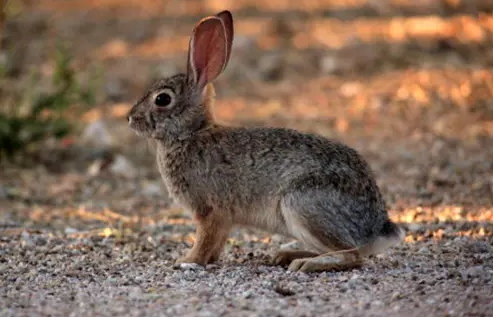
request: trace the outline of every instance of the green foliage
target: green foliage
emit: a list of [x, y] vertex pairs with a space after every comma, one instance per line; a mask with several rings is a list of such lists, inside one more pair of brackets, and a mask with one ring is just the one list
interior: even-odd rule
[[[36, 84], [39, 80], [39, 75], [33, 75], [26, 91], [22, 96], [13, 101], [13, 107], [5, 107], [9, 110], [0, 114], [0, 157], [11, 157], [15, 154], [27, 150], [41, 141], [50, 137], [61, 138], [67, 135], [73, 128], [74, 122], [66, 118], [67, 110], [74, 105], [93, 105], [95, 101], [95, 92], [96, 86], [93, 79], [83, 87], [76, 79], [75, 72], [71, 64], [71, 56], [65, 46], [59, 46], [56, 52], [55, 61], [55, 68], [52, 78], [53, 91], [49, 93], [43, 93], [36, 90]], [[5, 76], [1, 71], [0, 76]], [[21, 105], [25, 105], [24, 110]]]

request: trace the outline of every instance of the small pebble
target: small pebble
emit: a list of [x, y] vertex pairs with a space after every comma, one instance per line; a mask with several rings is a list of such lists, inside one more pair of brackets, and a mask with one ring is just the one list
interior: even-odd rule
[[191, 270], [195, 271], [199, 270], [203, 270], [206, 269], [202, 266], [198, 264], [194, 263], [179, 263], [179, 264], [172, 265], [174, 269], [185, 270], [183, 271]]

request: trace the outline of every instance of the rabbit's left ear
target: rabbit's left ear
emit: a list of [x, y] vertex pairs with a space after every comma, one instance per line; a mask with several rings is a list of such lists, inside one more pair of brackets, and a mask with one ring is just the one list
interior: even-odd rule
[[207, 84], [215, 80], [224, 69], [227, 63], [228, 55], [228, 49], [226, 29], [221, 19], [217, 16], [205, 18], [198, 23], [193, 32], [190, 42], [188, 57], [188, 77], [193, 80], [194, 84], [198, 86], [199, 89], [203, 89]]

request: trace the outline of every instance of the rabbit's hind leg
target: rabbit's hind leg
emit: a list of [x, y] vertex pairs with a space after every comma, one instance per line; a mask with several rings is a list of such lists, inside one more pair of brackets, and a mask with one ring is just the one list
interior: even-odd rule
[[277, 252], [274, 256], [272, 263], [274, 265], [287, 265], [291, 263], [295, 260], [298, 259], [314, 257], [318, 256], [320, 254], [311, 251], [299, 250], [282, 250]]
[[359, 254], [357, 249], [353, 249], [349, 250], [345, 250], [327, 253], [313, 257], [296, 259], [292, 261], [288, 269], [290, 271], [312, 272], [331, 271], [341, 271], [361, 267], [363, 263], [363, 261]]
[[[306, 256], [296, 257], [292, 254], [289, 270], [294, 271], [312, 272], [349, 269], [363, 265], [358, 251], [359, 240], [355, 238], [354, 232], [358, 233], [358, 224], [348, 216], [346, 198], [336, 193], [328, 197], [329, 190], [317, 188], [305, 188], [297, 186], [282, 198], [280, 206], [286, 225], [291, 235], [297, 239], [310, 250], [316, 252]], [[288, 262], [290, 254], [280, 257]]]

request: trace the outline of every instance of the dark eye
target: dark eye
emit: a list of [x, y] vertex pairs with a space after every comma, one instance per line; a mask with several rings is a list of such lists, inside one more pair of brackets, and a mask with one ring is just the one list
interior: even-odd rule
[[172, 99], [172, 97], [167, 93], [161, 93], [155, 97], [155, 105], [160, 107], [164, 107], [169, 105], [171, 103]]

